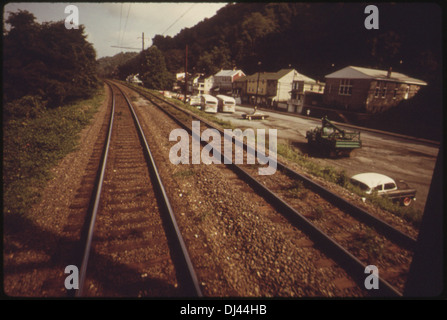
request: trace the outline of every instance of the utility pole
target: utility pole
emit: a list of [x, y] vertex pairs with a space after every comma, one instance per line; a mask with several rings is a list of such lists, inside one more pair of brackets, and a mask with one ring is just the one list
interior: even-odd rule
[[142, 34], [142, 51], [144, 51], [144, 31]]
[[186, 102], [187, 91], [188, 83], [187, 66], [188, 58], [187, 60], [188, 51], [188, 47], [186, 44], [185, 53], [185, 87], [184, 102]]
[[258, 111], [257, 110], [258, 98], [258, 92], [260, 76], [260, 67], [261, 63], [259, 60], [258, 65], [258, 73], [257, 82], [255, 104], [254, 108], [254, 112]]

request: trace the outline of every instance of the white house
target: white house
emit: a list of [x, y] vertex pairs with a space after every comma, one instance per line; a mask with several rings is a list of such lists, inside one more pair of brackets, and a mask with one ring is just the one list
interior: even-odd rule
[[231, 94], [233, 87], [233, 82], [242, 77], [246, 75], [244, 73], [242, 70], [238, 70], [232, 69], [234, 70], [222, 70], [218, 72], [214, 75], [214, 86], [217, 90], [218, 87], [219, 92], [223, 94], [227, 94], [231, 95]]
[[191, 91], [193, 95], [211, 94], [211, 89], [212, 89], [214, 85], [214, 78], [211, 74], [211, 76], [206, 76], [202, 74], [193, 78], [192, 81]]

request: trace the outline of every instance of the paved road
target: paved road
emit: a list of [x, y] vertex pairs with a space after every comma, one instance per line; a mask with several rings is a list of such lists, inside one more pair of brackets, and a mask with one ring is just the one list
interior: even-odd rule
[[[438, 153], [439, 147], [428, 143], [367, 131], [360, 130], [363, 144], [362, 148], [356, 151], [355, 155], [348, 158], [330, 159], [312, 156], [312, 160], [324, 165], [330, 165], [345, 171], [350, 176], [363, 172], [378, 172], [389, 176], [397, 180], [404, 180], [412, 187], [417, 188], [417, 200], [414, 204], [415, 208], [424, 209]], [[234, 126], [241, 129], [250, 128], [267, 128], [277, 129], [278, 142], [288, 141], [298, 148], [304, 153], [308, 153], [307, 146], [306, 131], [321, 125], [321, 121], [270, 112], [262, 111], [270, 116], [267, 120], [249, 121], [241, 118], [242, 113], [253, 112], [251, 108], [237, 106], [235, 114], [226, 114], [218, 113], [216, 117], [231, 121]]]

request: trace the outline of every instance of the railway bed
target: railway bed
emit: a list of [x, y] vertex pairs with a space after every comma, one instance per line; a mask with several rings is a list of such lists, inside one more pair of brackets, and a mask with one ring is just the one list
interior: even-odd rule
[[79, 296], [122, 297], [140, 297], [144, 296], [163, 297], [202, 296], [187, 252], [180, 234], [176, 233], [177, 226], [172, 214], [169, 199], [163, 195], [164, 188], [158, 175], [157, 166], [152, 162], [151, 154], [131, 105], [122, 92], [115, 85], [110, 84], [113, 96], [112, 114], [109, 127], [108, 138], [106, 142], [99, 173], [88, 180], [98, 181], [89, 208], [89, 215], [85, 222], [82, 240], [84, 244], [80, 274], [80, 287], [75, 295]]
[[[389, 289], [399, 296], [399, 291], [403, 291], [411, 262], [415, 240], [410, 236], [386, 223], [375, 216], [339, 197], [320, 185], [297, 173], [285, 165], [278, 162], [278, 172], [273, 175], [257, 176], [256, 180], [262, 181], [253, 183], [254, 188], [261, 186], [267, 186], [267, 191], [273, 202], [277, 202], [279, 207], [285, 212], [289, 212], [289, 218], [296, 221], [298, 215], [298, 224], [311, 225], [309, 232], [325, 234], [320, 240], [336, 251], [344, 251], [347, 256], [353, 254], [358, 268], [362, 265], [377, 265], [382, 272], [382, 279], [387, 279], [391, 284]], [[256, 177], [257, 166], [251, 165], [240, 165], [241, 169]], [[160, 98], [154, 96], [148, 97], [145, 93], [139, 92], [152, 101], [156, 100], [158, 104], [163, 104]], [[200, 119], [202, 133], [209, 125], [206, 120]], [[347, 262], [346, 267], [353, 268], [352, 262]], [[180, 109], [172, 104], [170, 108], [175, 107], [177, 115]], [[299, 193], [299, 199], [295, 196]], [[187, 123], [184, 128], [188, 129]], [[321, 234], [315, 237], [320, 238]], [[189, 123], [192, 118], [188, 118]]]

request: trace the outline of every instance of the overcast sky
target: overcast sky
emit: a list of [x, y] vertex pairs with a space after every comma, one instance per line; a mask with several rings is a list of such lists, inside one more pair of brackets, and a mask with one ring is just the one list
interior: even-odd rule
[[[8, 3], [4, 8], [4, 19], [7, 19], [9, 11], [16, 12], [20, 9], [27, 10], [35, 15], [38, 22], [64, 20], [69, 14], [64, 12], [66, 6], [72, 4], [77, 6], [79, 10], [79, 24], [85, 25], [85, 31], [88, 36], [87, 40], [93, 44], [97, 53], [97, 57], [112, 56], [120, 52], [137, 51], [142, 49], [142, 35], [144, 31], [144, 47], [148, 48], [152, 43], [152, 39], [155, 35], [174, 36], [184, 28], [192, 27], [204, 19], [212, 17], [221, 8], [228, 3], [223, 2], [197, 3], [190, 2], [166, 3], [161, 2], [153, 3], [75, 3], [64, 2], [56, 3]], [[111, 46], [139, 48], [134, 50], [115, 48]]]

